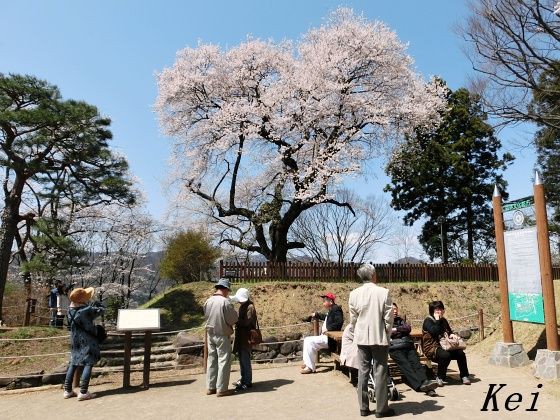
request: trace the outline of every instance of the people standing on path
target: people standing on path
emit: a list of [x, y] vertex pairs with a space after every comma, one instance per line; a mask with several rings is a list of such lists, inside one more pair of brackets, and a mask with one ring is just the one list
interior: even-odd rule
[[56, 313], [56, 328], [63, 328], [64, 324], [64, 318], [66, 318], [67, 313], [70, 301], [68, 295], [68, 286], [62, 285], [59, 289], [57, 296]]
[[228, 297], [230, 292], [230, 280], [222, 277], [215, 286], [215, 293], [205, 302], [203, 307], [206, 326], [208, 353], [206, 383], [207, 381], [207, 395], [215, 394], [219, 397], [228, 396], [235, 393], [235, 389], [228, 389], [230, 376], [232, 348], [230, 338], [234, 331], [233, 327], [238, 320], [238, 315]]
[[[71, 356], [64, 384], [64, 391], [63, 395], [65, 399], [75, 397], [80, 401], [94, 398], [96, 394], [91, 394], [88, 390], [93, 365], [100, 360], [100, 351], [99, 342], [97, 338], [97, 330], [93, 320], [105, 311], [104, 306], [98, 302], [88, 305], [93, 296], [95, 291], [91, 286], [87, 288], [77, 288], [72, 291], [69, 297], [71, 303], [68, 310], [68, 321], [71, 331]], [[82, 371], [79, 383], [80, 391], [76, 394], [72, 388], [74, 373], [81, 366]]]
[[57, 326], [57, 316], [58, 308], [57, 308], [59, 293], [60, 295], [62, 287], [62, 283], [60, 280], [56, 280], [53, 288], [49, 292], [49, 305], [48, 303], [50, 314], [50, 320], [49, 324], [52, 328]]
[[463, 350], [459, 349], [451, 350], [444, 350], [440, 344], [440, 338], [446, 333], [453, 338], [454, 334], [447, 320], [444, 316], [445, 312], [445, 308], [442, 301], [434, 301], [429, 304], [429, 316], [424, 320], [422, 329], [423, 331], [423, 338], [422, 342], [423, 352], [429, 359], [438, 364], [437, 371], [437, 381], [440, 387], [447, 383], [447, 369], [452, 359], [457, 361], [461, 380], [464, 385], [470, 385], [469, 373], [466, 356]]
[[309, 374], [315, 372], [315, 367], [317, 356], [319, 350], [329, 348], [334, 352], [336, 349], [336, 342], [324, 334], [328, 331], [341, 331], [344, 320], [342, 308], [335, 304], [336, 296], [332, 293], [326, 293], [320, 296], [323, 300], [323, 305], [327, 312], [323, 313], [312, 312], [311, 318], [316, 318], [324, 321], [322, 327], [321, 334], [317, 336], [309, 336], [304, 338], [303, 349], [303, 363], [301, 371], [302, 374]]
[[376, 409], [375, 414], [376, 418], [393, 416], [396, 412], [388, 406], [387, 380], [388, 376], [388, 353], [389, 339], [393, 322], [392, 300], [388, 289], [378, 286], [375, 268], [370, 264], [364, 264], [357, 271], [358, 276], [365, 284], [351, 292], [349, 298], [350, 323], [354, 326], [354, 341], [358, 348], [358, 365], [359, 365], [357, 390], [361, 417], [370, 415], [367, 384], [369, 372], [373, 369], [375, 387]]
[[407, 323], [399, 315], [399, 309], [397, 303], [392, 302], [394, 318], [389, 349], [390, 356], [394, 360], [409, 386], [417, 392], [423, 392], [431, 396], [436, 396], [434, 389], [438, 386], [437, 382], [428, 379], [424, 368], [420, 362], [413, 340], [410, 336], [411, 326]]
[[234, 383], [237, 391], [244, 391], [252, 387], [252, 377], [251, 354], [252, 346], [250, 342], [250, 333], [251, 329], [256, 329], [257, 323], [257, 314], [253, 303], [250, 298], [249, 290], [245, 288], [241, 288], [236, 291], [235, 300], [241, 304], [239, 308], [238, 320], [235, 326], [235, 334], [233, 351], [238, 355], [241, 377], [238, 381]]

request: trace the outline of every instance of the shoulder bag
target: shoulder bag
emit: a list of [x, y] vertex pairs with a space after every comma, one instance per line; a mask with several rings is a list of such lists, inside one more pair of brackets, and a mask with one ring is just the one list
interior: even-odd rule
[[448, 333], [444, 333], [444, 334], [440, 339], [439, 343], [443, 350], [449, 351], [456, 350], [462, 350], [466, 349], [466, 344], [463, 339], [456, 335], [452, 337], [449, 336]]
[[259, 327], [258, 321], [258, 317], [257, 316], [256, 323], [256, 328], [250, 330], [249, 339], [249, 344], [253, 345], [257, 345], [263, 343], [262, 334]]

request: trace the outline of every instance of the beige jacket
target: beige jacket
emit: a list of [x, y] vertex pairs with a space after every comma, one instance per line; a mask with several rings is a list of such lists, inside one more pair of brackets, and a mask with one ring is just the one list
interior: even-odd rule
[[351, 292], [349, 298], [350, 323], [354, 326], [354, 341], [356, 345], [389, 345], [389, 339], [393, 321], [392, 300], [388, 289], [378, 286], [375, 283], [369, 282]]
[[209, 334], [224, 336], [229, 336], [234, 332], [233, 327], [238, 320], [238, 314], [228, 299], [219, 294], [215, 294], [205, 302], [203, 307], [207, 330]]

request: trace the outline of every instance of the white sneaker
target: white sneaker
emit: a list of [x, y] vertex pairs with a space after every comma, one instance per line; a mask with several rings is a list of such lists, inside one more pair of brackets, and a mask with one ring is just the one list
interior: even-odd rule
[[471, 385], [471, 382], [469, 378], [465, 376], [466, 377], [462, 377], [462, 383], [465, 385]]
[[442, 379], [438, 377], [436, 377], [436, 380], [439, 387], [443, 387], [443, 386], [448, 383]]
[[64, 397], [64, 399], [68, 399], [74, 397], [78, 396], [77, 395], [74, 391], [64, 391], [63, 395]]
[[95, 394], [91, 394], [89, 391], [84, 394], [83, 395], [80, 391], [78, 394], [78, 401], [80, 401], [92, 399], [95, 397]]

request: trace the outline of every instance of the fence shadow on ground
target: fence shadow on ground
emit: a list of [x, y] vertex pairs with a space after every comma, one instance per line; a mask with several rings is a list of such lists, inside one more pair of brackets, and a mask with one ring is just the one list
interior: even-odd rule
[[277, 390], [277, 389], [282, 386], [291, 384], [295, 381], [284, 379], [276, 379], [272, 380], [254, 382], [250, 392], [252, 393], [259, 392], [268, 392]]
[[[96, 398], [113, 395], [117, 395], [132, 394], [140, 392], [147, 391], [140, 385], [132, 386], [128, 388], [123, 388], [121, 387], [94, 392], [96, 396]], [[175, 380], [159, 382], [150, 384], [149, 388], [160, 388], [174, 386], [187, 385], [192, 383], [196, 381], [195, 379], [187, 379], [185, 380]]]

